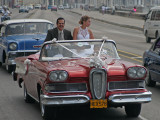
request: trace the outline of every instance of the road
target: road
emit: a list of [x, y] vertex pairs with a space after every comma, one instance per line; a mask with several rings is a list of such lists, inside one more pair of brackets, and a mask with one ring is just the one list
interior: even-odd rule
[[[135, 30], [112, 25], [101, 22], [92, 19], [91, 28], [96, 39], [97, 38], [102, 38], [102, 36], [106, 36], [110, 39], [112, 39], [116, 41], [119, 54], [122, 59], [133, 62], [138, 64], [142, 64], [142, 56], [144, 51], [151, 47], [152, 43], [149, 44], [145, 43], [145, 38], [142, 32], [138, 30]], [[42, 120], [40, 113], [39, 106], [37, 103], [32, 104], [28, 104], [24, 102], [23, 97], [23, 89], [18, 87], [17, 83], [12, 80], [12, 75], [7, 73], [7, 72], [4, 68], [0, 68], [0, 77], [1, 75], [0, 82], [1, 80], [0, 89], [1, 87], [0, 94], [1, 98], [0, 99], [0, 120]], [[67, 109], [60, 111], [58, 115], [58, 119], [81, 120], [81, 119], [86, 120], [90, 119], [95, 120], [105, 120], [103, 119], [112, 120], [159, 120], [160, 108], [159, 110], [160, 102], [159, 104], [160, 99], [159, 95], [160, 85], [159, 83], [155, 88], [147, 88], [153, 93], [152, 98], [152, 102], [147, 104], [143, 104], [141, 114], [138, 118], [127, 118], [123, 108], [112, 108], [100, 110], [93, 110], [89, 111], [86, 109]], [[57, 18], [61, 16], [66, 19], [66, 23], [65, 28], [69, 30], [73, 31], [74, 27], [78, 26], [78, 24], [80, 17], [78, 14], [72, 13], [68, 10], [55, 12], [52, 12], [48, 10], [34, 10], [29, 13], [18, 13], [18, 9], [14, 9], [11, 19], [28, 18], [38, 18], [47, 19], [51, 21], [55, 24]]]

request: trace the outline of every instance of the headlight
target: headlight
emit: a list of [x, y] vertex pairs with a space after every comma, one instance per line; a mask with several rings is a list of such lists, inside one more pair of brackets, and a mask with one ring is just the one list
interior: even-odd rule
[[145, 68], [141, 67], [132, 67], [128, 69], [127, 73], [128, 77], [136, 79], [145, 77], [146, 73], [146, 72]]
[[65, 81], [68, 77], [68, 73], [66, 71], [62, 71], [58, 70], [59, 71], [54, 71], [50, 72], [49, 77], [50, 80], [56, 82], [60, 82]]
[[17, 44], [15, 43], [10, 43], [9, 45], [9, 49], [12, 50], [16, 50], [17, 48]]

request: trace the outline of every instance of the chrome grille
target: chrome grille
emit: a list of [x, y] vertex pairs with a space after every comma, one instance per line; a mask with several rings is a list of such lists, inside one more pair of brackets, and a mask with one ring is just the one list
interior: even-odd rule
[[90, 75], [90, 80], [89, 78], [91, 92], [93, 99], [103, 99], [105, 98], [106, 90], [106, 82], [107, 80], [106, 75], [106, 71], [103, 69], [102, 69], [95, 68], [91, 70]]
[[119, 81], [109, 82], [108, 85], [108, 89], [109, 91], [120, 90], [136, 89], [141, 89], [145, 88], [145, 82], [141, 80], [137, 81], [138, 80], [134, 80], [130, 81]]
[[75, 92], [87, 92], [87, 87], [86, 83], [55, 83], [53, 84], [48, 84], [45, 86], [45, 90], [48, 92], [55, 93], [60, 93]]

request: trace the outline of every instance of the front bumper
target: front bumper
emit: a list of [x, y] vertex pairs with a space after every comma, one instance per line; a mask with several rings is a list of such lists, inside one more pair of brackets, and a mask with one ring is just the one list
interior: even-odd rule
[[7, 57], [6, 58], [5, 65], [15, 65], [16, 63], [14, 59], [17, 57], [28, 56], [32, 54], [36, 54], [35, 53], [39, 51], [37, 50], [33, 50], [35, 51], [31, 50], [27, 50], [25, 51], [18, 51], [8, 52], [7, 56], [6, 54]]
[[55, 96], [41, 95], [40, 98], [41, 96], [41, 100], [42, 104], [47, 105], [61, 105], [76, 104], [84, 104], [88, 102], [89, 102], [90, 98], [88, 96], [84, 95], [76, 95], [62, 96]]
[[[47, 105], [60, 105], [77, 104], [84, 104], [89, 102], [90, 101], [90, 97], [86, 95], [76, 95], [60, 96], [54, 96], [44, 95], [40, 95], [42, 104]], [[151, 101], [151, 97], [152, 93], [150, 92], [143, 92], [145, 93], [129, 94], [115, 94], [111, 96], [109, 96], [108, 101], [115, 104], [119, 104], [136, 103], [146, 103]]]
[[108, 101], [115, 104], [131, 103], [146, 103], [151, 101], [151, 97], [152, 93], [150, 91], [148, 92], [133, 94], [115, 94], [109, 97]]

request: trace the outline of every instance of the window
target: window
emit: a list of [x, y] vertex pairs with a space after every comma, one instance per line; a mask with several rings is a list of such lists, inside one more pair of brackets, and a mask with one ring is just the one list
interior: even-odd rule
[[155, 17], [156, 11], [153, 11], [151, 16], [151, 20], [155, 20]]
[[155, 15], [155, 20], [160, 20], [160, 11], [157, 11]]

